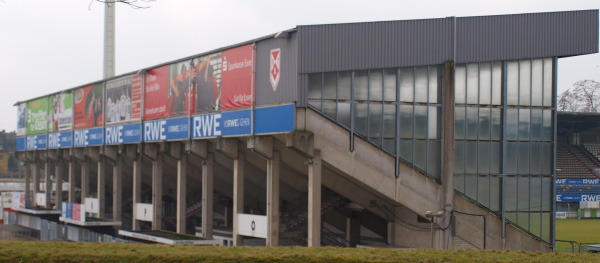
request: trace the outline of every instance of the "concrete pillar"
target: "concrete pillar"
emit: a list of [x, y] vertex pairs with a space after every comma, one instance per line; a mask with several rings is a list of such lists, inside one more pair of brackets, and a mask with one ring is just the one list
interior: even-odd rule
[[86, 156], [82, 162], [81, 167], [81, 198], [80, 203], [83, 204], [85, 203], [85, 199], [89, 193], [89, 178], [90, 174], [89, 172], [90, 168], [90, 164]]
[[64, 162], [62, 158], [59, 158], [56, 163], [55, 166], [55, 181], [56, 187], [55, 198], [55, 206], [57, 210], [62, 210], [63, 191], [62, 187], [63, 177], [63, 168]]
[[238, 214], [244, 213], [244, 167], [245, 157], [243, 152], [238, 152], [238, 158], [234, 160], [233, 173], [233, 246], [243, 246], [243, 237], [238, 234]]
[[213, 171], [214, 157], [213, 153], [207, 153], [207, 158], [202, 168], [202, 230], [202, 234], [204, 238], [212, 238], [213, 228]]
[[279, 243], [279, 172], [280, 153], [274, 150], [273, 154], [273, 158], [267, 161], [267, 217], [268, 231], [267, 236], [266, 245], [272, 247], [277, 247]]
[[396, 244], [395, 239], [396, 222], [394, 221], [389, 221], [387, 227], [387, 238], [386, 243], [390, 245], [394, 245]]
[[41, 164], [40, 162], [36, 160], [32, 165], [33, 175], [33, 183], [32, 198], [31, 196], [32, 202], [32, 207], [35, 207], [44, 204], [37, 204], [37, 195], [40, 190], [40, 185], [41, 171], [40, 166], [41, 168]]
[[101, 156], [100, 154], [98, 163], [97, 182], [97, 195], [99, 206], [99, 212], [98, 217], [100, 218], [104, 218], [105, 214], [105, 162], [105, 158], [102, 154]]
[[133, 189], [132, 200], [133, 210], [132, 208], [133, 231], [140, 231], [140, 223], [135, 217], [137, 213], [136, 208], [136, 203], [139, 203], [141, 200], [141, 196], [142, 174], [142, 155], [137, 155], [133, 163]]
[[45, 162], [45, 204], [42, 204], [47, 208], [51, 208], [51, 197], [52, 183], [50, 177], [51, 179], [51, 161], [47, 158]]
[[358, 216], [352, 215], [352, 217], [348, 218], [347, 217], [346, 232], [346, 239], [351, 242], [350, 243], [351, 247], [356, 247], [356, 245], [360, 243], [360, 219]]
[[176, 223], [177, 233], [186, 234], [186, 209], [187, 205], [186, 203], [187, 167], [187, 154], [182, 154], [180, 158], [177, 162], [177, 206]]
[[122, 171], [123, 161], [121, 157], [118, 157], [116, 162], [113, 168], [113, 221], [121, 221], [122, 213]]
[[162, 230], [162, 226], [163, 208], [162, 204], [163, 176], [163, 156], [159, 154], [156, 159], [153, 163], [152, 186], [153, 189], [152, 194], [152, 199], [154, 214], [153, 216], [152, 227], [153, 230]]
[[32, 172], [31, 166], [32, 164], [27, 161], [25, 161], [25, 200], [26, 208], [29, 208], [31, 205], [31, 188], [30, 184], [32, 180], [31, 179], [31, 170]]
[[321, 173], [321, 159], [320, 150], [314, 150], [314, 155], [308, 166], [308, 246], [312, 247], [321, 246]]
[[[454, 80], [455, 64], [452, 62], [446, 62], [444, 70], [443, 90], [442, 121], [443, 128], [442, 141], [443, 145], [442, 174], [442, 189], [443, 193], [440, 207], [444, 210], [445, 214], [449, 214], [453, 210], [454, 190], [454, 111], [455, 107]], [[452, 248], [452, 239], [451, 235], [452, 231], [451, 226], [443, 232], [443, 244], [444, 248]], [[445, 224], [450, 220], [446, 220]]]
[[68, 195], [68, 202], [73, 203], [75, 203], [75, 183], [76, 179], [75, 178], [76, 162], [75, 158], [71, 158], [69, 162], [68, 171], [69, 172], [68, 177], [69, 184]]

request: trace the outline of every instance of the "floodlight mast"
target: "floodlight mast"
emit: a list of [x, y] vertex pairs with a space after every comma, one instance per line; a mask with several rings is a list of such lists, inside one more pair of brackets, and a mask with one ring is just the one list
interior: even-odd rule
[[115, 11], [116, 3], [109, 3], [105, 3], [104, 28], [104, 59], [103, 78], [109, 78], [115, 76]]

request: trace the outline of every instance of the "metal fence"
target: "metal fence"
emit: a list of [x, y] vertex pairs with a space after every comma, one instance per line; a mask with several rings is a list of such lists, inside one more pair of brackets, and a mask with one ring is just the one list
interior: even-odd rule
[[556, 239], [555, 248], [555, 252], [560, 253], [591, 253], [591, 252], [587, 250], [590, 245], [595, 245], [600, 244], [600, 242], [590, 243], [580, 243], [575, 241], [557, 240]]

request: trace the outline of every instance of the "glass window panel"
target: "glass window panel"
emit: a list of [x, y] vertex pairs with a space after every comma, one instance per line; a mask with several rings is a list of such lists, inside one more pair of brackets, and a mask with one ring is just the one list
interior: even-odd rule
[[541, 201], [542, 205], [542, 211], [546, 212], [547, 211], [551, 211], [552, 205], [552, 192], [551, 194], [552, 186], [552, 177], [542, 177], [542, 188], [541, 186], [542, 192], [542, 197]]
[[464, 148], [464, 141], [455, 141], [455, 163], [454, 165], [455, 169], [455, 173], [460, 174], [464, 173], [464, 153], [465, 155]]
[[492, 93], [491, 87], [492, 75], [491, 62], [482, 62], [483, 63], [480, 63], [479, 91], [480, 95], [479, 102], [481, 104], [486, 104], [486, 105], [491, 103], [491, 91]]
[[477, 139], [477, 135], [478, 113], [478, 108], [468, 107], [467, 108], [467, 113], [466, 111], [467, 116], [466, 123], [467, 121], [466, 130], [466, 138], [469, 139]]
[[529, 230], [529, 214], [527, 213], [519, 213], [518, 216], [517, 221], [518, 219], [518, 225], [521, 227], [526, 230]]
[[387, 151], [395, 155], [396, 153], [396, 143], [395, 139], [385, 139], [384, 141], [383, 148]]
[[508, 61], [507, 64], [507, 105], [518, 105], [519, 95], [519, 66], [518, 61]]
[[551, 107], [553, 102], [552, 101], [553, 95], [552, 97], [553, 89], [552, 85], [553, 79], [552, 58], [544, 58], [543, 63], [543, 68], [544, 66], [543, 73], [544, 74], [543, 81], [543, 88], [544, 92], [543, 101], [544, 106]]
[[552, 120], [553, 116], [553, 111], [551, 110], [544, 110], [543, 113], [543, 124], [542, 122], [543, 128], [543, 132], [542, 130], [543, 136], [543, 140], [546, 141], [552, 141], [553, 139], [553, 130], [552, 126], [553, 126]]
[[530, 110], [528, 109], [520, 109], [519, 114], [519, 140], [529, 140], [530, 116]]
[[536, 236], [540, 237], [541, 223], [541, 213], [531, 213], [530, 216], [530, 226], [529, 231]]
[[413, 163], [412, 162], [412, 140], [400, 140], [400, 157], [406, 161]]
[[369, 96], [369, 100], [381, 101], [383, 97], [383, 73], [381, 69], [377, 69], [373, 70], [370, 70], [369, 87], [370, 91]]
[[336, 99], [337, 79], [337, 73], [335, 72], [326, 72], [328, 73], [324, 73], [324, 77], [323, 98], [325, 99]]
[[518, 173], [521, 174], [529, 174], [529, 143], [525, 142], [521, 142], [518, 146], [519, 150], [518, 157]]
[[542, 200], [542, 177], [540, 176], [534, 177], [532, 176], [530, 180], [530, 203], [531, 205], [530, 210], [533, 211], [541, 211], [542, 207], [541, 198]]
[[355, 103], [354, 116], [355, 132], [364, 136], [367, 136], [367, 125], [368, 105], [365, 103]]
[[464, 139], [465, 137], [465, 108], [463, 107], [455, 107], [455, 119], [454, 117], [455, 123], [455, 127], [454, 125], [455, 131], [455, 139]]
[[540, 141], [542, 138], [542, 110], [540, 109], [531, 109], [531, 140], [534, 141]]
[[506, 176], [505, 179], [506, 180], [505, 184], [506, 188], [505, 193], [506, 194], [505, 201], [505, 208], [506, 212], [515, 212], [517, 209], [517, 188], [516, 177], [514, 176]]
[[466, 69], [465, 64], [457, 64], [455, 70], [455, 103], [458, 104], [462, 104], [466, 103]]
[[482, 140], [489, 140], [490, 138], [490, 115], [491, 109], [489, 108], [479, 108], [479, 139]]
[[412, 102], [413, 101], [414, 93], [414, 82], [413, 67], [404, 67], [400, 69], [400, 101], [408, 102]]
[[338, 103], [337, 106], [337, 110], [338, 122], [346, 127], [350, 128], [351, 124], [351, 117], [350, 113], [351, 105], [350, 103]]
[[500, 108], [492, 108], [491, 113], [491, 139], [494, 140], [500, 140], [502, 137], [502, 122], [501, 115], [502, 113]]
[[456, 190], [464, 194], [464, 181], [465, 179], [463, 174], [456, 174], [454, 178], [455, 182], [454, 187], [455, 185], [455, 190]]
[[495, 105], [501, 105], [502, 97], [502, 63], [500, 62], [493, 62], [492, 67], [492, 104]]
[[384, 131], [383, 133], [385, 138], [392, 138], [392, 139], [396, 137], [396, 105], [386, 104], [384, 104], [384, 113], [383, 117], [384, 121]]
[[479, 82], [479, 67], [477, 63], [471, 63], [467, 64], [467, 103], [470, 104], [478, 104]]
[[425, 139], [427, 135], [427, 126], [428, 122], [427, 115], [427, 106], [415, 106], [415, 128], [414, 133], [415, 131], [414, 137], [420, 139]]
[[321, 101], [309, 101], [308, 103], [309, 105], [314, 107], [320, 111], [321, 111]]
[[490, 143], [488, 142], [484, 142], [480, 141], [479, 143], [478, 156], [478, 173], [481, 174], [488, 174], [490, 170]]
[[321, 99], [322, 97], [322, 92], [321, 88], [322, 84], [322, 74], [320, 73], [311, 73], [313, 74], [308, 74], [308, 99]]
[[490, 204], [489, 187], [489, 175], [479, 175], [478, 178], [478, 203], [482, 204], [484, 206], [489, 208]]
[[541, 238], [547, 242], [551, 242], [550, 232], [551, 228], [551, 221], [550, 223], [551, 218], [551, 214], [549, 213], [542, 213], [542, 229]]
[[476, 175], [465, 175], [465, 194], [470, 198], [474, 200], [478, 200], [477, 199], [478, 188], [477, 190], [478, 183], [477, 185], [478, 176]]
[[354, 99], [357, 100], [368, 100], [368, 71], [366, 70], [362, 70], [358, 71], [355, 71], [354, 82]]
[[519, 176], [517, 184], [518, 192], [517, 190], [518, 196], [517, 204], [518, 206], [518, 211], [524, 213], [519, 213], [518, 219], [518, 223], [522, 228], [528, 229], [529, 222], [528, 221], [529, 201], [529, 176]]
[[441, 71], [439, 66], [429, 66], [429, 103], [440, 103], [439, 98], [441, 98], [441, 82], [442, 84], [441, 75]]
[[553, 150], [552, 143], [543, 143], [542, 146], [542, 174], [547, 175], [551, 175], [553, 174], [552, 167], [552, 160], [553, 162], [552, 156]]
[[440, 137], [441, 131], [440, 127], [441, 127], [441, 107], [431, 106], [429, 108], [429, 117], [428, 115], [429, 122], [428, 127], [429, 139], [439, 139]]
[[324, 114], [335, 120], [336, 118], [336, 110], [337, 106], [335, 102], [323, 102], [323, 110], [322, 110]]
[[343, 72], [339, 72], [338, 75], [338, 99], [341, 100], [350, 100], [351, 98], [352, 73], [351, 71], [345, 71]]
[[476, 174], [477, 172], [477, 142], [475, 141], [466, 141], [466, 146], [465, 167], [465, 173], [470, 174]]
[[499, 174], [501, 173], [501, 169], [502, 149], [502, 144], [498, 142], [491, 142], [490, 166], [490, 173], [495, 174]]
[[427, 142], [424, 140], [415, 140], [414, 151], [414, 162], [415, 166], [423, 170], [426, 170], [426, 165], [427, 159], [426, 161], [427, 155], [426, 156], [427, 148]]
[[429, 175], [430, 175], [437, 179], [440, 179], [441, 171], [441, 142], [437, 140], [430, 140], [428, 144], [428, 152], [427, 150], [428, 161], [427, 165], [428, 167], [427, 171]]
[[500, 178], [499, 176], [492, 175], [490, 178], [490, 206], [489, 208], [493, 211], [499, 211], [501, 210], [500, 189], [501, 189]]
[[400, 105], [400, 114], [399, 118], [400, 124], [400, 137], [403, 138], [412, 138], [413, 130], [413, 106], [411, 105]]
[[397, 69], [395, 68], [384, 69], [384, 100], [387, 101], [396, 101], [396, 79]]
[[542, 59], [533, 59], [531, 63], [532, 66], [531, 71], [531, 96], [532, 106], [542, 106], [542, 102], [543, 96], [542, 92], [543, 82], [543, 63]]
[[[377, 139], [381, 138], [382, 126], [382, 104], [380, 103], [371, 103], [369, 106], [369, 137], [372, 139]], [[381, 142], [378, 143], [381, 144]]]
[[520, 73], [519, 77], [520, 79], [519, 83], [520, 101], [519, 100], [520, 105], [531, 105], [531, 100], [530, 102], [531, 96], [531, 62], [528, 60], [521, 60], [519, 68], [520, 69]]
[[537, 174], [537, 175], [541, 174], [541, 168], [542, 148], [541, 143], [537, 142], [532, 142], [531, 145], [531, 155], [530, 153], [531, 162], [530, 166], [531, 170], [530, 173], [533, 174]]
[[506, 157], [505, 166], [505, 170], [506, 168], [505, 174], [516, 174], [517, 170], [517, 158], [518, 154], [517, 153], [518, 151], [516, 142], [507, 142], [506, 145], [506, 150], [507, 152], [505, 156]]
[[427, 66], [420, 66], [415, 68], [415, 102], [420, 102], [425, 103], [427, 102], [428, 94], [428, 77]]
[[506, 124], [507, 122], [506, 132], [506, 136], [508, 140], [515, 140], [517, 139], [518, 131], [518, 109], [512, 108], [508, 108], [507, 111]]

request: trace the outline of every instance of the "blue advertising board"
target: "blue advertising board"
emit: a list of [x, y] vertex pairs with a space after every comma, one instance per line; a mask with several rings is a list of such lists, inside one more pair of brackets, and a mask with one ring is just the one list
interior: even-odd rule
[[189, 139], [189, 131], [188, 127], [189, 123], [189, 117], [183, 117], [179, 118], [152, 121], [144, 122], [143, 141], [148, 142], [170, 140], [174, 140]]
[[596, 185], [600, 184], [600, 179], [556, 179], [556, 181], [555, 181], [557, 185]]
[[225, 136], [232, 136], [247, 135], [251, 134], [251, 116], [252, 118], [251, 110], [242, 110], [238, 111], [226, 112], [202, 115], [192, 117], [192, 138], [205, 138]]
[[64, 132], [60, 132], [48, 134], [48, 148], [51, 149], [70, 147], [72, 146], [73, 131], [66, 131]]
[[47, 135], [45, 134], [38, 134], [40, 135], [35, 135], [27, 136], [27, 140], [26, 145], [27, 150], [46, 149], [47, 145]]
[[108, 145], [127, 143], [137, 143], [141, 142], [141, 123], [136, 123], [132, 124], [120, 125], [105, 127], [105, 144]]
[[259, 108], [255, 109], [254, 120], [254, 128], [255, 134], [264, 134], [277, 133], [290, 132], [294, 131], [295, 119], [295, 107], [293, 103], [288, 105], [284, 105], [271, 107]]
[[104, 128], [100, 127], [101, 128], [83, 129], [73, 131], [74, 135], [73, 144], [74, 147], [93, 146], [98, 146], [103, 144], [103, 132]]
[[556, 201], [559, 202], [572, 202], [591, 201], [600, 201], [600, 195], [556, 195]]
[[22, 151], [26, 150], [26, 137], [17, 137], [16, 142], [16, 150], [18, 151]]

